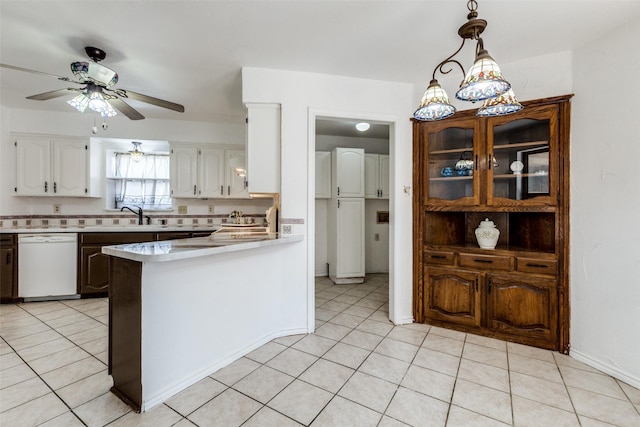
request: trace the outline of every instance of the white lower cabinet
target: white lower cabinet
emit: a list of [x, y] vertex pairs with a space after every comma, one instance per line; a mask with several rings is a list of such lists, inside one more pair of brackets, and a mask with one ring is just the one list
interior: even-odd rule
[[363, 283], [365, 275], [365, 229], [364, 225], [365, 205], [365, 198], [333, 198], [328, 200], [328, 227], [327, 248], [329, 267], [329, 277], [335, 284], [344, 284]]
[[214, 145], [208, 146], [199, 146], [180, 144], [171, 144], [170, 175], [171, 197], [176, 198], [249, 198], [246, 186], [245, 149], [229, 149]]
[[63, 196], [86, 197], [99, 195], [99, 185], [93, 185], [90, 172], [91, 161], [89, 140], [82, 138], [64, 137], [41, 135], [16, 135], [14, 141], [16, 149], [16, 183], [13, 194], [20, 196]]

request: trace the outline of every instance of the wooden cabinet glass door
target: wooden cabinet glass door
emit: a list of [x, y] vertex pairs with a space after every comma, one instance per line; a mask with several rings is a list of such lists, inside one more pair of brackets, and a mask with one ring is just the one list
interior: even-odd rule
[[498, 206], [556, 205], [558, 166], [558, 154], [557, 141], [558, 137], [557, 110], [556, 106], [545, 106], [526, 111], [526, 118], [521, 118], [517, 115], [489, 119], [487, 129], [487, 151], [486, 155], [487, 175], [487, 205]]
[[423, 153], [426, 158], [423, 164], [429, 165], [423, 173], [424, 180], [423, 184], [427, 191], [427, 202], [431, 205], [477, 205], [480, 201], [479, 186], [479, 149], [478, 143], [479, 137], [479, 122], [476, 118], [463, 121], [458, 121], [454, 124], [444, 122], [438, 125], [432, 126], [422, 134], [424, 148]]

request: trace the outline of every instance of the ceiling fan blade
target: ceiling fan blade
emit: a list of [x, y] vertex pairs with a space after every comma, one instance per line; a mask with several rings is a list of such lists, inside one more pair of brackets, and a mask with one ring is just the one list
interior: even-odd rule
[[184, 106], [179, 104], [145, 95], [131, 91], [123, 89], [118, 89], [114, 91], [120, 96], [147, 103], [179, 112], [185, 112]]
[[85, 84], [82, 82], [76, 81], [71, 79], [67, 77], [58, 76], [53, 74], [48, 73], [15, 66], [6, 64], [1, 64], [0, 62], [0, 67], [25, 72], [53, 77], [59, 80], [79, 84]]
[[108, 101], [113, 107], [132, 120], [140, 120], [146, 118], [136, 110], [130, 106], [122, 100], [118, 98], [108, 99]]
[[77, 89], [71, 88], [67, 88], [65, 89], [61, 89], [43, 93], [30, 96], [26, 97], [26, 99], [35, 100], [41, 100], [39, 101], [47, 100], [67, 95], [69, 94], [69, 91], [77, 91]]

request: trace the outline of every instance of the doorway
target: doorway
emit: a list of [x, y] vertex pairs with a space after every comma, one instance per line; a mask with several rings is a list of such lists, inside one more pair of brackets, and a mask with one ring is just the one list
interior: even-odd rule
[[[389, 183], [391, 179], [392, 152], [391, 147], [391, 132], [393, 123], [365, 117], [342, 116], [319, 114], [310, 114], [310, 167], [316, 152], [326, 159], [334, 148], [354, 148], [363, 149], [369, 163], [377, 162], [381, 156], [384, 160], [384, 170], [387, 175], [385, 191], [373, 190], [373, 194], [368, 194], [365, 198], [365, 236], [364, 240], [365, 276], [377, 279], [382, 275], [389, 284], [388, 296], [390, 303], [393, 299], [392, 257], [391, 238], [393, 234], [392, 225], [389, 221], [391, 211], [392, 187]], [[322, 183], [316, 180], [326, 182], [326, 172], [315, 169], [323, 166], [316, 159], [314, 172], [309, 174], [311, 194], [315, 196], [309, 200], [314, 202], [308, 211], [313, 213], [313, 219], [315, 239], [313, 261], [313, 282], [318, 277], [328, 276], [327, 217], [331, 183], [329, 187], [329, 194], [321, 191]], [[370, 127], [365, 131], [356, 130], [356, 124], [363, 122], [368, 123]], [[388, 318], [392, 317], [390, 306]], [[331, 177], [330, 172], [328, 178], [330, 183]], [[330, 283], [327, 277], [325, 283]], [[377, 168], [380, 163], [375, 163]]]

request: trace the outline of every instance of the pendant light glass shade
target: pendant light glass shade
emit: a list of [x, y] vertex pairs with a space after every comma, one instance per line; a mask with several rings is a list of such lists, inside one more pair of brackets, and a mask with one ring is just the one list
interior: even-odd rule
[[132, 161], [136, 163], [140, 162], [144, 153], [139, 149], [141, 145], [141, 142], [133, 141], [132, 142], [133, 146], [134, 144], [134, 149], [130, 151], [129, 152]]
[[91, 93], [89, 100], [88, 107], [93, 111], [100, 113], [103, 118], [112, 117], [116, 115], [117, 113], [105, 99], [103, 95], [99, 92], [96, 91]]
[[68, 104], [77, 109], [81, 113], [85, 111], [89, 103], [89, 99], [86, 95], [82, 94], [81, 94], [66, 102], [68, 103]]
[[446, 118], [454, 114], [457, 110], [451, 104], [446, 93], [439, 84], [437, 80], [433, 79], [430, 83], [422, 98], [421, 102], [418, 108], [414, 113], [414, 118], [423, 121], [433, 121]]
[[482, 107], [477, 112], [477, 116], [483, 117], [504, 115], [514, 113], [524, 108], [518, 101], [512, 89], [509, 89], [506, 93], [484, 101]]
[[486, 50], [483, 49], [479, 51], [474, 63], [467, 73], [463, 82], [456, 94], [456, 98], [462, 100], [475, 102], [495, 97], [508, 91], [511, 85], [503, 77], [500, 68]]

